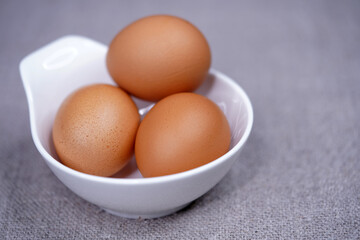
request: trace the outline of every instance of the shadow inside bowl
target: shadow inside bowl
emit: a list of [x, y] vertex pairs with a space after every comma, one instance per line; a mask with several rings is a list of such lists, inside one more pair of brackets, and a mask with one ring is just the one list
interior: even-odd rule
[[118, 172], [111, 176], [111, 178], [143, 178], [138, 168], [136, 163], [135, 156], [133, 156], [127, 165], [122, 169]]

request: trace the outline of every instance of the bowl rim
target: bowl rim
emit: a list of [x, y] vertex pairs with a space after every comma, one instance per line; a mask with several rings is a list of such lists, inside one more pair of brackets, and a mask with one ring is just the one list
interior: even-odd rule
[[[32, 98], [30, 97], [28, 105], [29, 105], [30, 121], [31, 132], [33, 140], [38, 150], [47, 162], [61, 171], [78, 178], [94, 182], [119, 185], [144, 185], [161, 183], [179, 180], [203, 173], [219, 165], [230, 158], [241, 149], [249, 137], [253, 124], [253, 109], [249, 97], [239, 84], [226, 75], [215, 69], [211, 68], [208, 74], [212, 74], [219, 78], [221, 78], [234, 89], [237, 91], [243, 100], [248, 114], [246, 127], [242, 137], [234, 147], [222, 156], [202, 166], [182, 172], [174, 174], [156, 177], [144, 178], [116, 178], [97, 176], [83, 173], [66, 166], [51, 156], [45, 149], [41, 143], [36, 131], [35, 117], [33, 109]], [[26, 81], [23, 80], [26, 94], [30, 94]], [[21, 71], [21, 64], [20, 62], [20, 73]], [[21, 74], [22, 78], [26, 77]]]

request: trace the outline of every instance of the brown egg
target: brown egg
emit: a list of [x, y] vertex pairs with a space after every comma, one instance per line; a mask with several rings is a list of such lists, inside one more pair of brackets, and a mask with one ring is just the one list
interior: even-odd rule
[[225, 116], [218, 106], [210, 100], [203, 96], [193, 93], [179, 93], [167, 97], [158, 102], [149, 112], [145, 117], [140, 125], [136, 138], [135, 147], [135, 155], [137, 164], [141, 174], [145, 177], [151, 177], [167, 175], [181, 172], [201, 166], [218, 158], [227, 152], [230, 146], [231, 134], [229, 125]]
[[100, 84], [85, 87], [73, 93], [65, 99], [58, 111], [53, 127], [53, 140], [56, 151], [62, 163], [71, 168], [89, 174], [101, 176], [110, 176], [119, 171], [132, 157], [135, 138], [140, 119], [136, 106], [128, 94], [119, 88], [110, 85]]
[[193, 25], [187, 21], [178, 17], [163, 15], [158, 15], [143, 18], [134, 22], [126, 27], [120, 32], [116, 36], [111, 43], [107, 55], [107, 67], [110, 74], [114, 80], [121, 88], [138, 97], [144, 99], [154, 101], [175, 93], [194, 90], [202, 83], [206, 76], [211, 62], [211, 55], [209, 46], [203, 34]]

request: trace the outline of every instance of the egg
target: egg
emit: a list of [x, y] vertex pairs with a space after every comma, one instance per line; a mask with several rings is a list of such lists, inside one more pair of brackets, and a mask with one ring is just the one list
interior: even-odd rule
[[159, 101], [146, 115], [140, 125], [137, 134], [135, 144], [135, 155], [137, 164], [141, 174], [145, 177], [155, 177], [183, 172], [206, 164], [224, 155], [229, 149], [231, 138], [230, 126], [224, 114], [216, 104], [204, 96], [193, 93], [178, 93], [169, 96]]
[[119, 88], [114, 86], [103, 84], [95, 84], [80, 89], [68, 96], [61, 105], [56, 115], [53, 127], [52, 136], [55, 149], [62, 163], [75, 170], [85, 173], [100, 176], [111, 176], [123, 168], [133, 155], [134, 142], [140, 119], [136, 106], [128, 94]]
[[114, 81], [122, 88], [133, 95], [146, 100], [156, 101], [175, 93], [193, 91], [204, 81], [211, 63], [211, 55], [209, 45], [203, 34], [193, 25], [189, 22], [178, 17], [166, 15], [156, 15], [140, 19], [130, 24], [117, 34], [110, 44], [106, 58], [107, 68]]

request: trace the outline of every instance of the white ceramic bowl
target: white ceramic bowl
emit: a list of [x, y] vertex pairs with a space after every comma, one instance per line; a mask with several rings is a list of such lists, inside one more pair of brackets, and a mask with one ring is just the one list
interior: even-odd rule
[[[203, 166], [181, 173], [166, 176], [150, 178], [142, 178], [133, 159], [127, 167], [112, 177], [100, 177], [82, 173], [67, 167], [58, 161], [51, 138], [51, 131], [54, 118], [60, 104], [68, 94], [82, 86], [94, 83], [103, 83], [114, 84], [107, 71], [105, 61], [107, 46], [81, 36], [65, 36], [43, 47], [24, 58], [20, 64], [20, 70], [29, 106], [31, 130], [34, 142], [38, 150], [54, 174], [71, 190], [84, 199], [104, 209], [110, 213], [130, 218], [150, 218], [159, 217], [170, 214], [184, 207], [204, 194], [218, 183], [230, 169], [235, 160], [239, 159], [240, 152], [250, 133], [253, 122], [253, 112], [251, 104], [245, 92], [232, 79], [217, 71], [211, 70], [208, 77], [204, 83], [196, 92], [205, 96], [217, 103], [224, 112], [230, 124], [232, 134], [231, 149], [223, 156]], [[133, 98], [139, 108], [139, 112], [142, 116], [150, 109], [153, 103]]]

